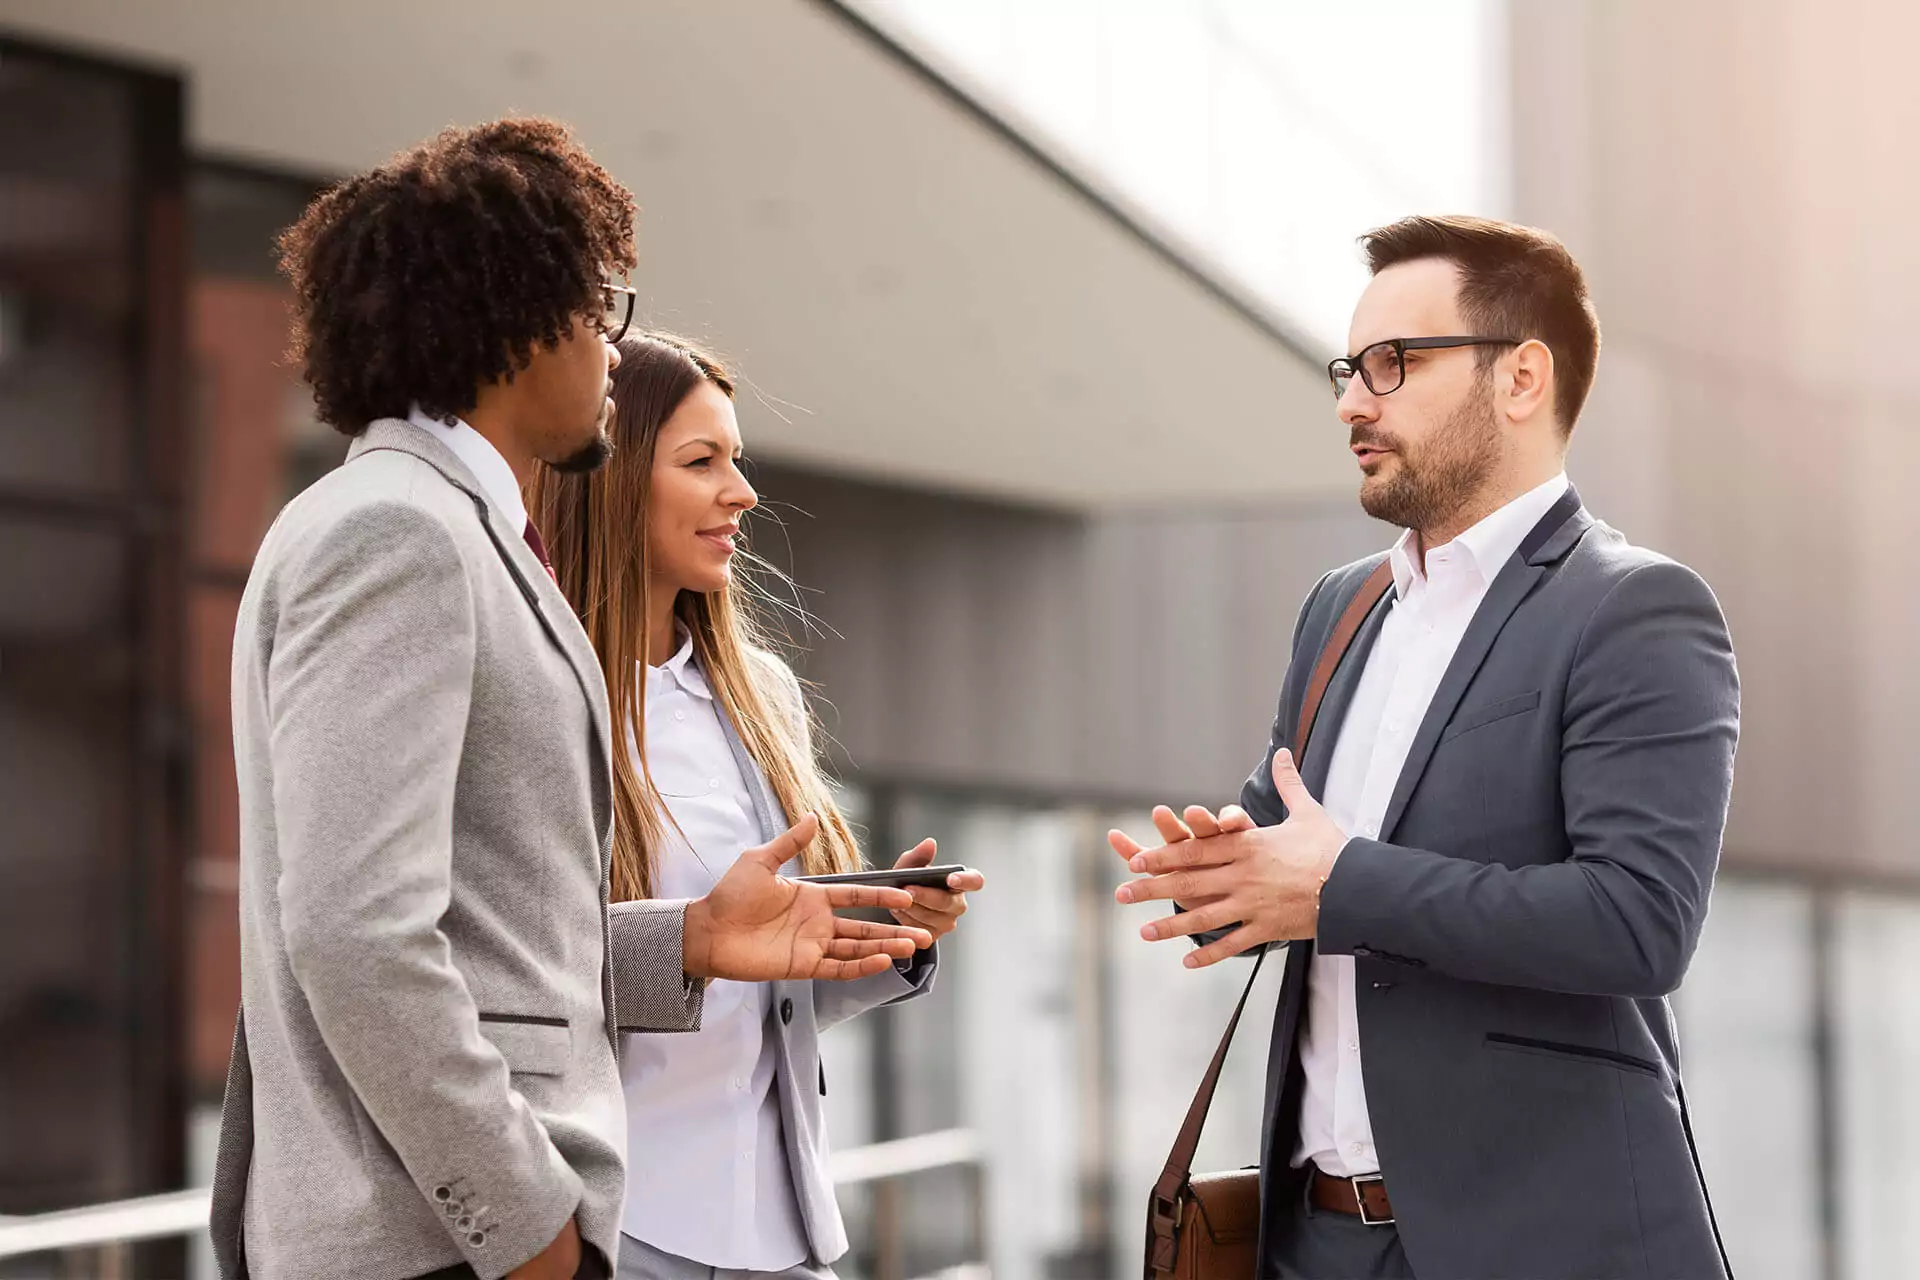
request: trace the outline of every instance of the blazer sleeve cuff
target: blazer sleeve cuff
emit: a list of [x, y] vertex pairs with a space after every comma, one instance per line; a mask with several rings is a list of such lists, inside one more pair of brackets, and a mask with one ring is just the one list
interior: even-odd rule
[[613, 985], [618, 1026], [622, 1032], [682, 1032], [699, 1030], [707, 981], [687, 975], [683, 968], [686, 900], [638, 900], [612, 904], [609, 908]]
[[921, 994], [931, 988], [938, 962], [938, 943], [916, 952], [909, 960], [895, 962], [894, 973], [903, 983], [894, 1000]]
[[872, 976], [845, 981], [814, 979], [812, 985], [816, 1026], [823, 1031], [867, 1010], [918, 998], [932, 989], [938, 966], [938, 943], [917, 953], [904, 969], [897, 965]]
[[1379, 959], [1416, 968], [1426, 968], [1426, 960], [1395, 951], [1402, 930], [1393, 913], [1402, 906], [1402, 898], [1391, 891], [1397, 851], [1391, 846], [1370, 839], [1351, 837], [1341, 850], [1321, 891], [1315, 943], [1319, 953]]
[[539, 1254], [559, 1236], [582, 1202], [584, 1185], [549, 1142], [548, 1147], [554, 1175], [537, 1188], [524, 1189], [522, 1198], [506, 1204], [487, 1205], [475, 1203], [477, 1188], [468, 1188], [463, 1182], [443, 1183], [428, 1189], [432, 1206], [479, 1280], [498, 1280]]

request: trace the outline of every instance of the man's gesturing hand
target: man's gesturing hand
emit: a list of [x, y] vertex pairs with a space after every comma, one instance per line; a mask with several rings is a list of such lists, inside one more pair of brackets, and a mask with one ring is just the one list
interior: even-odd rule
[[1244, 812], [1230, 805], [1217, 818], [1202, 807], [1190, 807], [1181, 819], [1164, 807], [1154, 810], [1155, 823], [1166, 844], [1145, 850], [1118, 831], [1109, 834], [1109, 843], [1143, 878], [1118, 887], [1115, 898], [1122, 904], [1167, 899], [1182, 908], [1174, 914], [1141, 927], [1144, 939], [1157, 940], [1237, 928], [1186, 956], [1187, 967], [1202, 967], [1267, 942], [1314, 937], [1320, 892], [1347, 837], [1306, 790], [1288, 751], [1275, 754], [1271, 765], [1274, 784], [1289, 813], [1286, 823], [1258, 829]]
[[871, 886], [810, 884], [780, 877], [779, 869], [803, 850], [819, 831], [819, 818], [810, 813], [771, 843], [744, 851], [707, 897], [688, 903], [684, 928], [683, 965], [688, 975], [750, 981], [810, 978], [849, 979], [880, 973], [933, 942], [925, 929], [847, 919], [834, 915], [835, 908], [876, 907], [899, 910], [913, 906], [913, 898], [903, 890]]

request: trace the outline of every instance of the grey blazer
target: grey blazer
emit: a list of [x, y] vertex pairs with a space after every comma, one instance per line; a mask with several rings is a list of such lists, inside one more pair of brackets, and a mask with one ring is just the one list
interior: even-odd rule
[[[789, 1171], [815, 1263], [827, 1265], [847, 1252], [849, 1245], [830, 1175], [824, 1109], [827, 1081], [818, 1046], [819, 1032], [869, 1009], [915, 998], [931, 990], [937, 967], [937, 943], [906, 964], [870, 977], [848, 981], [800, 980], [774, 982], [769, 1030], [776, 1035], [776, 1078]], [[754, 805], [762, 842], [770, 841], [790, 825], [770, 784], [743, 744], [728, 716], [719, 717]], [[780, 692], [794, 741], [809, 751], [803, 695], [791, 669], [770, 654], [763, 654]], [[642, 904], [626, 903], [612, 907], [617, 924], [623, 911]]]
[[[212, 1211], [212, 1239], [223, 1277], [401, 1279], [465, 1261], [482, 1277], [498, 1277], [540, 1251], [575, 1214], [585, 1241], [613, 1259], [623, 1190], [624, 1112], [616, 1058], [617, 1023], [679, 1029], [696, 1025], [704, 988], [681, 973], [682, 903], [640, 903], [611, 931], [605, 905], [611, 825], [608, 711], [600, 669], [562, 594], [449, 449], [411, 424], [377, 421], [351, 447], [348, 462], [287, 505], [261, 545], [238, 613], [231, 689], [239, 792], [242, 1006], [222, 1120]], [[618, 1020], [612, 980], [623, 974]]]
[[[1352, 840], [1322, 891], [1317, 948], [1353, 957], [1369, 1114], [1403, 1245], [1421, 1280], [1704, 1280], [1727, 1272], [1690, 1133], [1667, 994], [1679, 987], [1700, 934], [1727, 814], [1738, 727], [1739, 687], [1726, 623], [1708, 586], [1687, 568], [1637, 547], [1592, 518], [1569, 491], [1500, 572], [1466, 632], [1409, 752], [1378, 838]], [[1296, 1047], [1314, 942], [1291, 943], [1273, 1033], [1261, 1164], [1266, 1226], [1301, 1185], [1292, 1160], [1303, 1084]], [[1329, 573], [1305, 602], [1268, 750], [1288, 747], [1314, 658], [1378, 557]], [[1370, 617], [1327, 692], [1302, 773], [1310, 792], [1321, 794], [1340, 726], [1393, 594]], [[1241, 793], [1242, 806], [1262, 825], [1285, 820], [1263, 756]]]

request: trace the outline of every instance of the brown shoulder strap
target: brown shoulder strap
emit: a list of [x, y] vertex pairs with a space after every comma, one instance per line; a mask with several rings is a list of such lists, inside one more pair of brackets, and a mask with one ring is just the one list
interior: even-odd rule
[[1302, 702], [1293, 742], [1294, 765], [1299, 766], [1324, 696], [1339, 665], [1367, 618], [1393, 584], [1392, 560], [1386, 559], [1373, 570], [1339, 619], [1318, 659]]
[[[1153, 1240], [1150, 1258], [1155, 1271], [1172, 1272], [1175, 1259], [1181, 1196], [1190, 1178], [1191, 1166], [1223, 1066], [1244, 1008], [1266, 955], [1265, 948], [1260, 952], [1174, 1142], [1167, 1161], [1154, 1186], [1149, 1225]], [[1393, 583], [1391, 561], [1383, 561], [1366, 579], [1337, 622], [1316, 663], [1304, 695], [1292, 749], [1298, 768], [1329, 683], [1367, 618]]]

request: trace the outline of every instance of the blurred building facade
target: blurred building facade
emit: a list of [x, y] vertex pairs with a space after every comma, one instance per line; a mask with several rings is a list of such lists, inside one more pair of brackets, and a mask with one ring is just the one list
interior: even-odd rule
[[[803, 657], [876, 859], [927, 834], [990, 875], [931, 999], [838, 1030], [827, 1049], [839, 1146], [961, 1125], [982, 1133], [995, 1276], [1103, 1277], [1131, 1270], [1143, 1198], [1238, 984], [1138, 942], [1101, 835], [1160, 801], [1225, 801], [1260, 753], [1297, 605], [1318, 574], [1391, 538], [1360, 515], [1323, 375], [1329, 295], [1354, 278], [1351, 239], [1370, 222], [1444, 198], [1555, 229], [1587, 265], [1607, 337], [1597, 389], [1576, 441], [1572, 474], [1602, 518], [1703, 571], [1729, 611], [1746, 685], [1746, 720], [1726, 866], [1700, 955], [1677, 1004], [1697, 1133], [1739, 1275], [1869, 1280], [1903, 1273], [1920, 1235], [1903, 1208], [1920, 1189], [1920, 1006], [1901, 976], [1920, 960], [1920, 842], [1903, 825], [1920, 613], [1901, 573], [1920, 520], [1898, 464], [1920, 407], [1893, 367], [1920, 264], [1899, 223], [1914, 181], [1891, 161], [1920, 104], [1898, 65], [1920, 22], [1895, 3], [1662, 6], [1643, 0], [1463, 5], [1466, 93], [1405, 46], [1461, 38], [1394, 2], [1263, 34], [1259, 6], [1206, 0], [973, 5], [969, 21], [930, 4], [660, 0], [596, 18], [591, 42], [506, 4], [117, 6], [104, 0], [0, 0], [0, 1215], [102, 1200], [202, 1179], [237, 993], [227, 661], [238, 591], [271, 514], [345, 452], [288, 370], [271, 238], [330, 175], [363, 166], [441, 125], [523, 108], [565, 116], [642, 201], [639, 279], [653, 321], [714, 341], [748, 376], [741, 418], [767, 507], [754, 545], [795, 575], [819, 624]], [[1441, 154], [1335, 194], [1314, 162], [1353, 147], [1340, 99], [1368, 76], [1374, 41], [1451, 108], [1352, 123], [1366, 153]], [[963, 1184], [937, 1175], [906, 1185], [907, 1259], [917, 1275], [971, 1255]], [[1257, 95], [1140, 105], [1118, 70], [1158, 49], [1202, 82], [1252, 74], [1289, 149], [1266, 161]], [[1202, 1161], [1233, 1166], [1255, 1155], [1264, 1034], [1248, 1034], [1221, 1091]], [[1216, 169], [1120, 173], [1128, 138], [1170, 118]], [[1243, 198], [1283, 223], [1273, 255], [1224, 217]], [[873, 1204], [852, 1198], [857, 1275], [874, 1264]], [[1293, 35], [1344, 71], [1267, 57]], [[1153, 182], [1203, 186], [1209, 198], [1157, 204]]]

